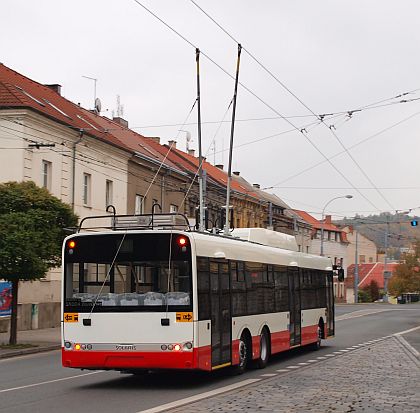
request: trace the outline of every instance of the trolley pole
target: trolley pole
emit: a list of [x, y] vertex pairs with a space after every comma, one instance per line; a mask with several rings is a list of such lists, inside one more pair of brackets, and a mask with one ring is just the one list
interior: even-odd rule
[[199, 66], [200, 50], [196, 47], [196, 60], [197, 82], [197, 101], [198, 123], [198, 137], [199, 159], [199, 168], [198, 172], [199, 182], [199, 231], [202, 232], [204, 231], [204, 193], [203, 174], [202, 165], [203, 161], [202, 154], [201, 131], [201, 115], [200, 92], [200, 87]]
[[230, 191], [232, 171], [232, 158], [233, 144], [234, 130], [236, 110], [237, 94], [239, 76], [240, 58], [242, 48], [241, 44], [238, 44], [238, 51], [236, 73], [233, 101], [232, 119], [231, 126], [230, 144], [229, 153], [228, 173], [227, 186], [226, 209], [226, 217], [224, 231], [224, 235], [229, 235], [230, 221]]

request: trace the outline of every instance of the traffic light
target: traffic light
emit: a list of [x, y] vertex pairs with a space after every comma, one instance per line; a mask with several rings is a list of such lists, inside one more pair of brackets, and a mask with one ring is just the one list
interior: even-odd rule
[[415, 227], [418, 226], [418, 220], [416, 219], [412, 219], [411, 222], [411, 226]]

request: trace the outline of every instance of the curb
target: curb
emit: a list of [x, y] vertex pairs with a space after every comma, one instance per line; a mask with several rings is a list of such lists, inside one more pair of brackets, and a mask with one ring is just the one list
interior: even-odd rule
[[47, 352], [61, 349], [61, 345], [55, 344], [51, 345], [46, 345], [38, 347], [24, 349], [10, 350], [0, 350], [0, 359], [6, 359], [20, 356], [34, 354], [43, 352]]

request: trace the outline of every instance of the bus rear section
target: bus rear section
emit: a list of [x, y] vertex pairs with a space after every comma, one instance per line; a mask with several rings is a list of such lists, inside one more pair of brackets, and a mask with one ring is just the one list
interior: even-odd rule
[[194, 345], [191, 241], [185, 234], [173, 232], [153, 233], [131, 231], [88, 234], [79, 234], [66, 239], [63, 246], [62, 363], [64, 367], [91, 369], [129, 370], [154, 369], [193, 369], [198, 367], [198, 353]]

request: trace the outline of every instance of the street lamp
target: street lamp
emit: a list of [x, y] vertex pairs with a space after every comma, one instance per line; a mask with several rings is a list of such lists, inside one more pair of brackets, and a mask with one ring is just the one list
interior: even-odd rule
[[333, 201], [337, 199], [344, 198], [350, 199], [353, 198], [353, 195], [347, 195], [343, 196], [340, 196], [330, 199], [324, 207], [322, 211], [321, 230], [321, 238], [320, 251], [320, 255], [323, 256], [324, 254], [323, 246], [324, 236], [324, 216], [325, 210], [329, 204]]

